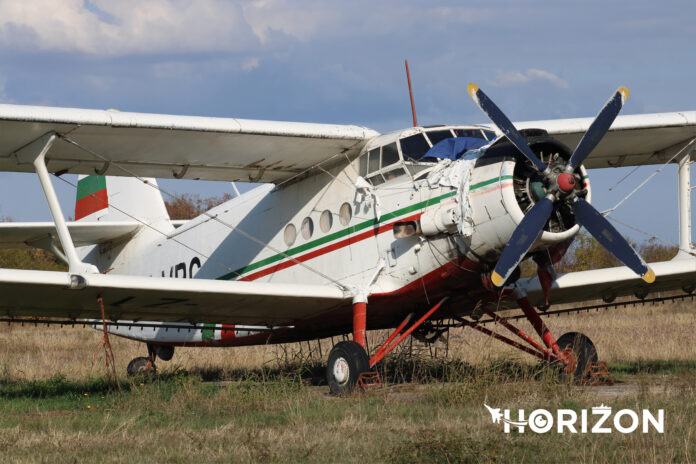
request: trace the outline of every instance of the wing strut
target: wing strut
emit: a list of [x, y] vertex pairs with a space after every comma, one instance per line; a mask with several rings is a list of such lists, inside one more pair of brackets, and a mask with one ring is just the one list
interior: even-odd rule
[[679, 219], [679, 248], [678, 257], [690, 257], [689, 252], [693, 251], [691, 226], [691, 194], [690, 173], [690, 167], [692, 160], [692, 156], [695, 150], [692, 148], [678, 161], [678, 197]]
[[[33, 164], [46, 198], [56, 229], [62, 247], [68, 262], [70, 274], [99, 274], [98, 270], [94, 265], [83, 263], [77, 254], [74, 244], [65, 221], [65, 218], [54, 190], [46, 164], [46, 155], [58, 136], [53, 132], [49, 132], [18, 150], [12, 156], [17, 164]], [[74, 279], [75, 285], [79, 287], [79, 279]]]

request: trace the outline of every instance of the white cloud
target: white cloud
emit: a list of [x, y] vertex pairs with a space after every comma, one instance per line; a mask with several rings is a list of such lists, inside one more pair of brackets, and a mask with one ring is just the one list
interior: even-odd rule
[[271, 31], [277, 31], [302, 41], [306, 41], [320, 36], [353, 36], [357, 34], [387, 34], [411, 30], [414, 26], [422, 29], [424, 24], [437, 24], [444, 21], [459, 24], [470, 24], [494, 17], [492, 10], [461, 7], [426, 7], [410, 5], [406, 2], [397, 0], [378, 2], [339, 2], [308, 0], [248, 0], [243, 3], [244, 15], [257, 36], [264, 42], [269, 41]]
[[301, 41], [332, 36], [351, 36], [357, 34], [387, 34], [404, 30], [423, 23], [446, 22], [469, 24], [491, 17], [489, 10], [458, 7], [434, 7], [423, 9], [394, 0], [375, 4], [367, 3], [319, 2], [311, 0], [113, 0], [0, 0], [0, 49], [18, 49], [22, 51], [46, 50], [116, 56], [132, 54], [157, 53], [237, 52], [256, 53], [263, 47], [280, 45], [278, 38], [290, 37]]
[[245, 71], [251, 71], [259, 67], [260, 61], [258, 57], [252, 57], [245, 60], [242, 64], [242, 70]]
[[342, 10], [336, 5], [329, 2], [306, 2], [282, 0], [252, 0], [243, 3], [244, 16], [257, 36], [264, 42], [268, 42], [271, 31], [278, 31], [301, 40], [307, 40], [316, 34], [320, 30], [329, 30], [345, 18], [347, 12]]
[[536, 69], [529, 69], [524, 73], [519, 71], [507, 72], [498, 71], [496, 79], [488, 82], [491, 86], [501, 87], [515, 85], [522, 85], [534, 82], [545, 81], [560, 88], [568, 88], [569, 84], [564, 80], [554, 74], [547, 71]]
[[201, 0], [194, 2], [179, 0], [149, 0], [144, 2], [139, 0], [91, 0], [87, 4], [82, 0], [34, 0], [30, 2], [19, 0], [0, 0], [0, 48], [19, 48], [23, 50], [51, 50], [113, 55], [166, 52], [171, 53], [233, 51], [244, 51], [259, 45], [259, 41], [246, 20], [239, 5], [223, 0]]

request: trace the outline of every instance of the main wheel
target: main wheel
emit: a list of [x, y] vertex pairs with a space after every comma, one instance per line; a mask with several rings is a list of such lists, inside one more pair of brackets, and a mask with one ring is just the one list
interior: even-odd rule
[[156, 372], [156, 367], [153, 363], [148, 369], [148, 364], [151, 360], [147, 357], [137, 357], [130, 361], [127, 367], [127, 376], [132, 377], [138, 375], [146, 375], [151, 374]]
[[584, 334], [576, 332], [570, 332], [561, 336], [557, 341], [560, 351], [570, 349], [573, 356], [575, 365], [573, 370], [565, 373], [569, 376], [571, 376], [577, 381], [582, 380], [586, 375], [592, 363], [597, 362], [598, 358], [595, 347], [591, 340]]
[[369, 359], [364, 349], [358, 343], [351, 341], [343, 341], [336, 344], [330, 352], [326, 371], [326, 375], [331, 394], [340, 395], [350, 393], [354, 390], [357, 380], [360, 374], [369, 370]]

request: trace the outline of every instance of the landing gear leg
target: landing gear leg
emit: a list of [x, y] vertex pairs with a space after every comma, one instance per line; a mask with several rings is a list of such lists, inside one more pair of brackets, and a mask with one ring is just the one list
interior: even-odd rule
[[361, 373], [369, 371], [370, 367], [369, 359], [366, 352], [366, 303], [364, 298], [356, 298], [353, 304], [353, 341], [344, 341], [335, 345], [329, 354], [326, 375], [331, 394], [340, 395], [351, 393], [355, 388]]

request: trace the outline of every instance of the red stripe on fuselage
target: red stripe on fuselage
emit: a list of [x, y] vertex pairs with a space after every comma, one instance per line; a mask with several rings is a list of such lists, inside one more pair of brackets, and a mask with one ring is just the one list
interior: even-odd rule
[[108, 208], [108, 198], [106, 188], [93, 193], [78, 200], [75, 207], [75, 220], [78, 220], [102, 209]]
[[343, 240], [300, 256], [292, 258], [287, 258], [288, 260], [252, 274], [243, 277], [238, 280], [243, 281], [252, 281], [309, 260], [344, 247], [378, 235], [387, 231], [392, 230], [393, 226], [396, 222], [418, 220], [423, 213], [418, 213], [380, 226]]

